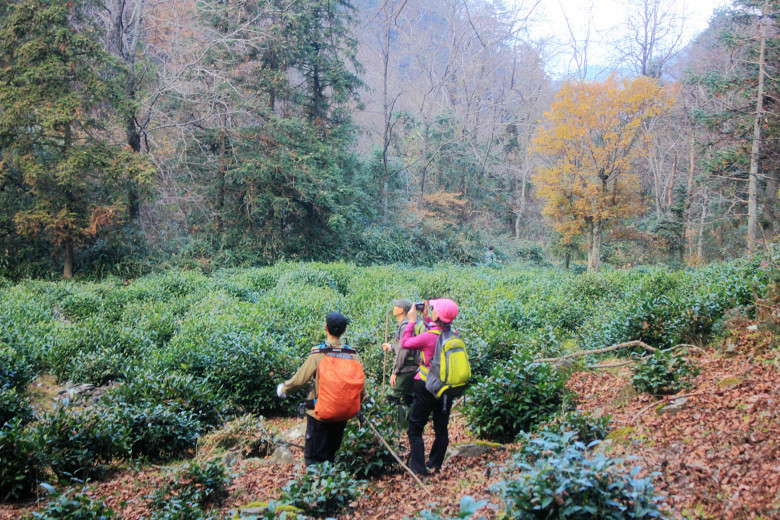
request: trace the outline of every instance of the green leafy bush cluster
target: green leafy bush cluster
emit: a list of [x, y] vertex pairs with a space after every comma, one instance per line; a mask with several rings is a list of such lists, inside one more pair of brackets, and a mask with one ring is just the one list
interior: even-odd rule
[[641, 362], [636, 364], [632, 370], [632, 383], [635, 389], [640, 392], [645, 392], [656, 395], [664, 395], [673, 394], [681, 390], [692, 386], [692, 378], [698, 375], [700, 369], [685, 357], [683, 353], [666, 352], [658, 350], [642, 358]]
[[135, 373], [132, 380], [109, 389], [103, 397], [102, 405], [109, 408], [114, 405], [142, 406], [147, 407], [161, 405], [168, 409], [192, 414], [206, 428], [212, 428], [223, 424], [229, 413], [225, 397], [215, 385], [210, 385], [192, 375], [183, 374], [175, 371], [157, 372], [146, 369]]
[[292, 505], [315, 517], [323, 517], [335, 515], [348, 505], [362, 492], [365, 482], [357, 479], [339, 464], [325, 463], [308, 466], [303, 475], [287, 484], [283, 490], [280, 502]]
[[36, 436], [32, 435], [20, 417], [0, 427], [0, 501], [5, 501], [27, 497], [34, 491], [37, 485], [42, 480], [45, 465], [42, 459], [41, 447]]
[[58, 496], [47, 504], [45, 508], [40, 511], [31, 513], [25, 520], [111, 520], [117, 517], [111, 508], [107, 507], [101, 502], [93, 499], [82, 493], [77, 493], [73, 495], [63, 494]]
[[403, 453], [401, 440], [405, 435], [405, 431], [401, 431], [395, 417], [395, 410], [393, 405], [370, 388], [369, 393], [369, 399], [363, 405], [365, 421], [352, 420], [348, 422], [340, 449], [336, 456], [336, 461], [357, 478], [364, 479], [374, 477], [398, 470], [398, 463], [390, 452], [377, 438], [371, 427], [372, 424], [396, 453]]
[[193, 452], [204, 427], [193, 412], [182, 409], [175, 404], [150, 404], [140, 405], [118, 404], [104, 411], [106, 420], [127, 429], [129, 455], [134, 458], [146, 458], [152, 460], [167, 460]]
[[224, 466], [218, 459], [209, 461], [193, 461], [184, 464], [172, 472], [167, 482], [150, 497], [149, 505], [154, 511], [153, 519], [157, 520], [192, 519], [199, 519], [205, 517], [204, 509], [210, 506], [219, 506], [228, 495], [228, 488], [233, 479]]
[[504, 511], [504, 518], [522, 520], [535, 520], [546, 518], [582, 520], [596, 518], [616, 520], [633, 519], [647, 520], [665, 518], [659, 507], [661, 501], [654, 489], [651, 476], [640, 476], [641, 468], [627, 469], [624, 460], [607, 457], [603, 454], [589, 452], [584, 444], [574, 440], [574, 433], [558, 436], [548, 433], [545, 437], [526, 444], [527, 448], [515, 455], [513, 471], [492, 489], [500, 498]]
[[576, 439], [587, 446], [591, 445], [595, 442], [603, 440], [608, 435], [611, 425], [611, 417], [607, 415], [599, 417], [594, 417], [586, 413], [579, 411], [570, 411], [558, 417], [549, 424], [543, 426], [539, 431], [547, 432], [558, 435], [562, 435], [567, 432], [572, 432], [576, 434]]
[[7, 423], [12, 422], [17, 419], [24, 424], [28, 423], [33, 417], [33, 412], [29, 398], [14, 388], [9, 389], [0, 389], [0, 427]]
[[464, 410], [470, 430], [480, 438], [500, 442], [510, 442], [520, 433], [530, 431], [536, 426], [548, 421], [563, 409], [569, 397], [569, 393], [566, 388], [567, 376], [563, 371], [557, 371], [548, 364], [536, 363], [528, 355], [517, 355], [508, 362], [494, 367], [490, 376], [480, 380], [470, 387]]
[[[456, 517], [446, 517], [432, 510], [424, 510], [419, 512], [412, 520], [465, 520], [470, 519], [477, 513], [478, 509], [487, 505], [487, 500], [477, 501], [469, 496], [463, 496], [460, 501], [460, 513], [458, 513]], [[407, 517], [403, 520], [409, 520]], [[479, 518], [484, 519], [484, 517]]]
[[32, 426], [32, 434], [41, 449], [41, 458], [53, 470], [54, 474], [63, 479], [83, 480], [105, 471], [113, 460], [126, 458], [128, 454], [129, 432], [124, 426], [104, 417], [101, 413], [91, 409], [82, 411], [62, 407], [50, 412]]

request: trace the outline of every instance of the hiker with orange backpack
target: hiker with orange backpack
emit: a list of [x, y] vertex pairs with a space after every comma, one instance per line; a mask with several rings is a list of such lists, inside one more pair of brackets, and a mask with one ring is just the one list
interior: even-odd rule
[[[414, 324], [416, 320], [416, 310], [412, 309], [408, 315], [409, 323], [403, 333], [400, 346], [409, 350], [421, 350], [421, 363], [414, 381], [415, 389], [414, 399], [409, 415], [409, 425], [407, 431], [410, 447], [410, 468], [415, 474], [422, 475], [440, 471], [449, 442], [448, 433], [448, 423], [453, 400], [463, 394], [466, 382], [470, 376], [470, 368], [464, 346], [457, 333], [450, 326], [458, 314], [458, 305], [450, 299], [436, 299], [428, 301], [423, 316], [431, 326], [430, 330], [414, 337]], [[425, 458], [425, 449], [422, 433], [432, 414], [435, 438], [427, 462]]]
[[342, 441], [345, 428], [348, 420], [358, 415], [361, 403], [365, 395], [365, 379], [359, 357], [356, 352], [343, 344], [340, 338], [346, 330], [349, 320], [342, 314], [334, 312], [327, 315], [325, 321], [326, 342], [312, 349], [307, 359], [292, 378], [277, 386], [277, 396], [285, 400], [288, 392], [300, 389], [313, 379], [313, 385], [306, 402], [307, 424], [304, 451], [304, 459], [306, 466], [327, 461], [333, 461]]

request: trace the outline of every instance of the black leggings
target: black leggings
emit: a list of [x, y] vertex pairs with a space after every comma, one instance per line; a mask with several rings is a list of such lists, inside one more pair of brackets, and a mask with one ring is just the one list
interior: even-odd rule
[[[426, 389], [424, 381], [416, 380], [414, 400], [409, 415], [409, 425], [407, 430], [410, 446], [410, 468], [415, 474], [427, 475], [429, 469], [439, 470], [444, 460], [449, 441], [448, 436], [448, 423], [453, 400], [445, 394], [442, 398], [438, 398]], [[425, 449], [422, 435], [431, 413], [433, 417], [433, 424], [435, 437], [427, 463], [425, 459]]]

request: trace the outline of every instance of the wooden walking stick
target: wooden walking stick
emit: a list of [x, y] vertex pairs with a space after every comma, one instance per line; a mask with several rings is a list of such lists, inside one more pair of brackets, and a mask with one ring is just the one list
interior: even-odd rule
[[[387, 351], [383, 348], [383, 376], [382, 387], [386, 393], [386, 373], [387, 355]], [[388, 343], [389, 325], [389, 311], [386, 311], [385, 333], [384, 338], [384, 343]]]
[[364, 416], [363, 416], [361, 411], [361, 421], [365, 420], [375, 435], [392, 455], [396, 460], [413, 478], [423, 489], [423, 491], [427, 494], [429, 498], [432, 498], [431, 492], [420, 479], [401, 459], [379, 432], [370, 420]]

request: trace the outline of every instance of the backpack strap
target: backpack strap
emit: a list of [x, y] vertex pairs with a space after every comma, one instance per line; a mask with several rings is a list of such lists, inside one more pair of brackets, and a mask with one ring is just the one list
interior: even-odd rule
[[353, 349], [348, 346], [340, 347], [332, 347], [324, 343], [319, 346], [312, 349], [311, 354], [320, 353], [327, 354], [331, 353], [338, 354], [352, 354], [356, 355], [358, 353]]
[[[432, 329], [427, 331], [429, 333], [433, 333], [440, 337], [442, 332], [441, 330], [437, 329]], [[424, 352], [420, 351], [421, 361], [421, 366], [425, 365], [426, 361]], [[437, 341], [438, 343], [438, 339], [437, 337]]]

